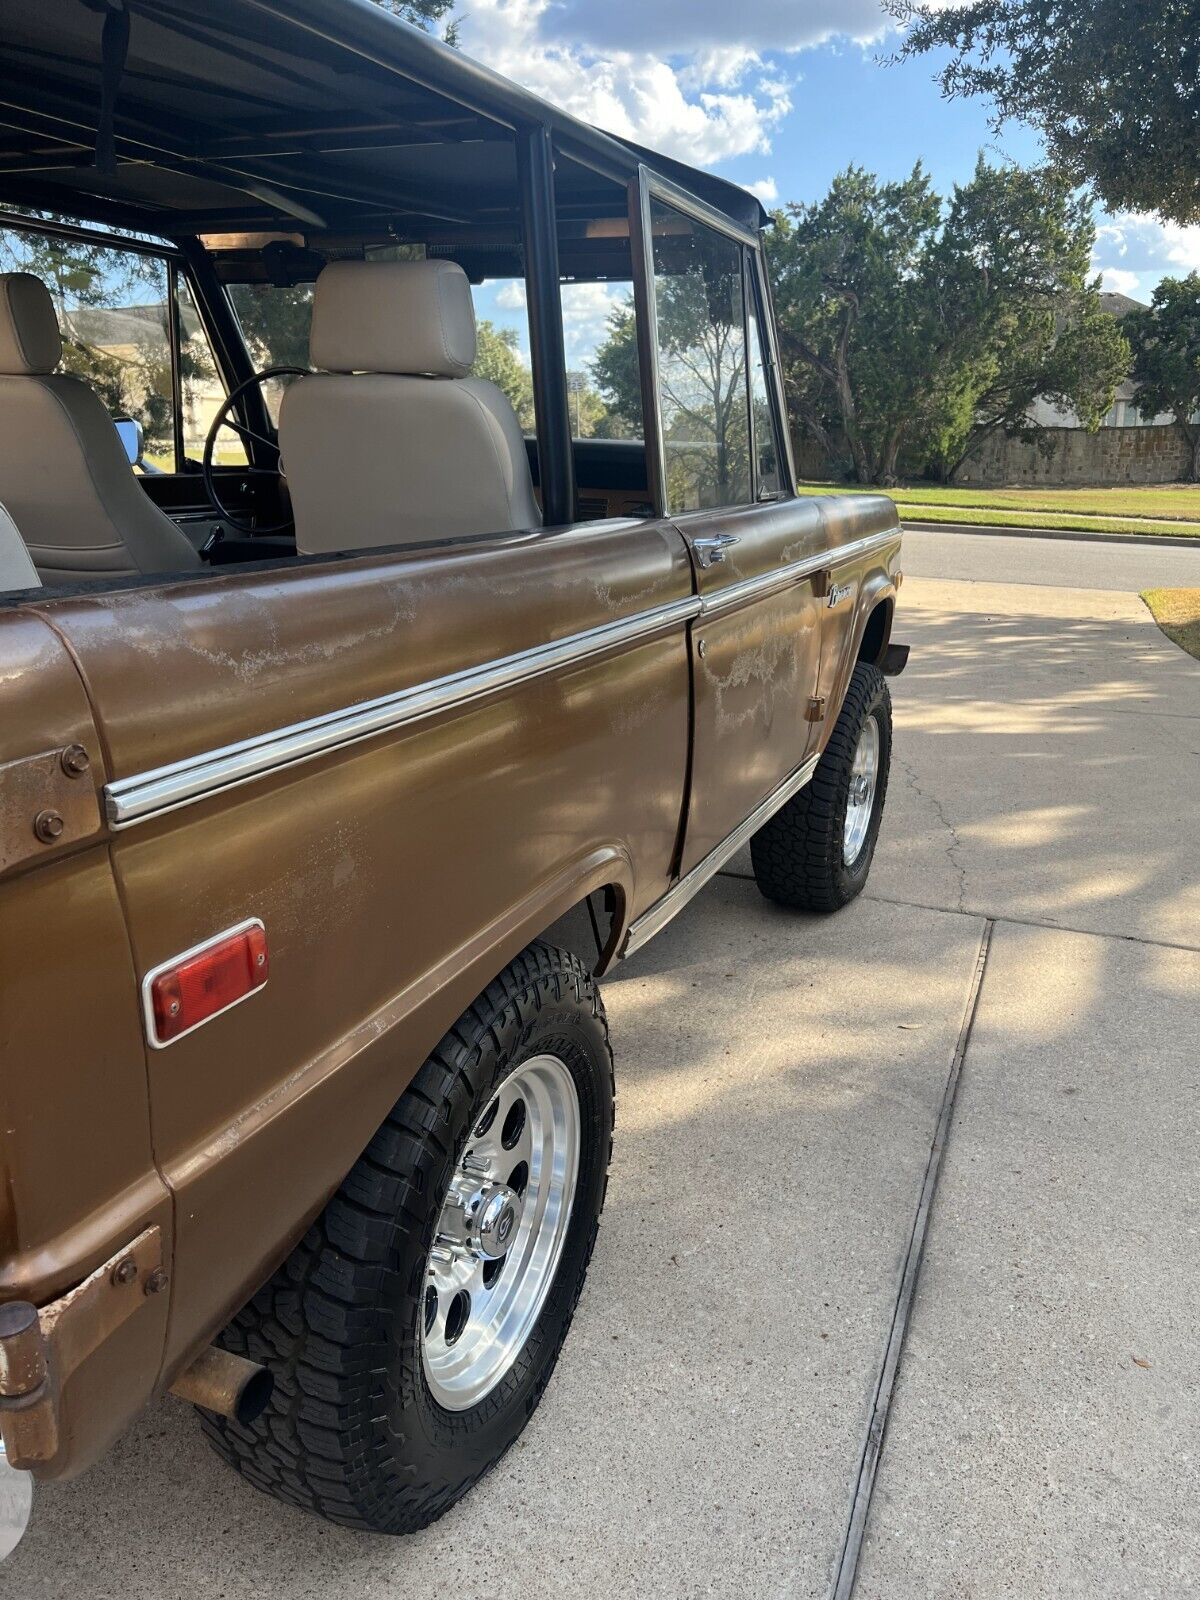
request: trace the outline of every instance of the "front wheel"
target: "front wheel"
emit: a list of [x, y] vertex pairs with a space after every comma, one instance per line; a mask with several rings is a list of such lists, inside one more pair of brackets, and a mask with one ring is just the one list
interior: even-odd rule
[[892, 713], [887, 681], [876, 666], [858, 663], [835, 727], [810, 783], [767, 822], [751, 839], [751, 856], [756, 881], [763, 896], [790, 907], [825, 912], [838, 910], [862, 891], [870, 871], [887, 791], [892, 745]]
[[219, 1452], [249, 1481], [274, 1496], [352, 1528], [409, 1533], [435, 1520], [496, 1462], [523, 1429], [546, 1387], [572, 1319], [590, 1259], [606, 1188], [613, 1120], [612, 1064], [602, 1003], [592, 978], [572, 955], [536, 943], [520, 954], [461, 1017], [424, 1065], [301, 1245], [229, 1327], [221, 1342], [271, 1369], [276, 1383], [268, 1410], [250, 1427], [202, 1413], [206, 1433]]

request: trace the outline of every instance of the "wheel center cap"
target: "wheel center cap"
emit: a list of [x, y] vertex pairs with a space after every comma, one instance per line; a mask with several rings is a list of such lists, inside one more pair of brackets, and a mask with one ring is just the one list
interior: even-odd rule
[[521, 1197], [506, 1184], [487, 1185], [480, 1193], [477, 1205], [472, 1208], [468, 1217], [468, 1244], [473, 1251], [489, 1260], [495, 1260], [504, 1256], [513, 1243], [521, 1215]]
[[866, 801], [869, 791], [869, 783], [865, 775], [860, 774], [853, 779], [850, 792], [853, 803], [862, 804]]

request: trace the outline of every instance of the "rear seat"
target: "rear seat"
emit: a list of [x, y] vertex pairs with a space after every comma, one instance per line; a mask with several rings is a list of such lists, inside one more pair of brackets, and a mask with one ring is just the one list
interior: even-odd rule
[[0, 592], [4, 592], [42, 587], [41, 582], [20, 533], [6, 510], [0, 504]]

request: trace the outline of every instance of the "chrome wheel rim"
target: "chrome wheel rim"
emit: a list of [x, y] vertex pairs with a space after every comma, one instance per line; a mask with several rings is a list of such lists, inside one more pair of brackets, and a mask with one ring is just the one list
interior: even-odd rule
[[581, 1120], [578, 1093], [568, 1069], [558, 1057], [547, 1054], [528, 1059], [507, 1078], [477, 1121], [445, 1197], [427, 1267], [420, 1321], [423, 1374], [436, 1401], [447, 1410], [462, 1411], [475, 1406], [505, 1377], [518, 1358], [538, 1318], [555, 1277], [567, 1233], [579, 1169]]
[[853, 760], [844, 827], [843, 860], [846, 866], [853, 866], [860, 856], [866, 841], [874, 807], [878, 776], [880, 744], [879, 724], [873, 715], [868, 717], [861, 731]]

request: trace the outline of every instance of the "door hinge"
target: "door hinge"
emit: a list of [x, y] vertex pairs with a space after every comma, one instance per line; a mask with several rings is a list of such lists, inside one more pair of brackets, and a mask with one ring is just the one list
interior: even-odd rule
[[805, 720], [811, 723], [817, 723], [824, 720], [826, 708], [826, 696], [814, 696], [809, 699], [805, 713]]
[[89, 754], [82, 744], [73, 744], [0, 764], [0, 872], [58, 847], [67, 846], [100, 831], [101, 819]]

